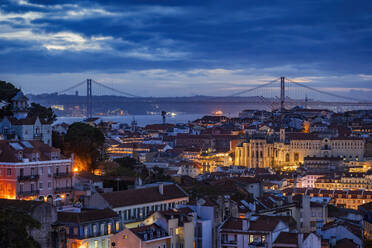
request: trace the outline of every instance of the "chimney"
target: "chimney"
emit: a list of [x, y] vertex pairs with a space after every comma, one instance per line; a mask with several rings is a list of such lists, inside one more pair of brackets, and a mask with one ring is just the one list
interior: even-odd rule
[[330, 243], [332, 247], [336, 246], [336, 236], [331, 236]]
[[243, 231], [248, 231], [249, 227], [250, 227], [250, 223], [249, 220], [245, 219], [243, 219], [242, 222], [242, 227]]
[[159, 185], [159, 192], [162, 196], [164, 193], [164, 185], [165, 184], [161, 183]]

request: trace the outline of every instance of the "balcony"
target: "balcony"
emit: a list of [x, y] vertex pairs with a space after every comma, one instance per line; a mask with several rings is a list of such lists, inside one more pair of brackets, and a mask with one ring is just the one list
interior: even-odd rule
[[55, 188], [54, 191], [56, 193], [61, 193], [72, 192], [73, 190], [73, 188], [71, 187], [57, 187], [59, 188]]
[[235, 245], [233, 246], [237, 245], [237, 240], [223, 240], [221, 241], [222, 245]]
[[32, 191], [22, 191], [17, 194], [24, 197], [31, 196], [35, 196], [39, 195], [39, 190], [34, 190]]
[[249, 243], [249, 247], [262, 248], [268, 247], [267, 246], [266, 242], [256, 241], [254, 242]]
[[60, 178], [68, 178], [73, 177], [73, 173], [71, 172], [67, 172], [63, 173], [57, 173], [52, 176], [57, 179]]
[[34, 139], [37, 140], [41, 140], [42, 138], [42, 134], [41, 133], [37, 133], [33, 135]]
[[29, 176], [21, 175], [23, 176], [19, 176], [17, 177], [18, 181], [37, 181], [39, 179], [39, 175], [27, 175]]

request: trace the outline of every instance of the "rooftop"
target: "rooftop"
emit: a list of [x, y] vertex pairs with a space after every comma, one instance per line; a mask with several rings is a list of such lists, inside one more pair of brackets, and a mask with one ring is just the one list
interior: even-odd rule
[[129, 190], [112, 192], [108, 193], [103, 193], [102, 195], [105, 200], [114, 208], [120, 207], [137, 205], [142, 204], [154, 202], [158, 202], [173, 199], [189, 197], [179, 186], [175, 184], [169, 185], [164, 185], [164, 194], [160, 194], [159, 187], [152, 187], [137, 189], [133, 189]]

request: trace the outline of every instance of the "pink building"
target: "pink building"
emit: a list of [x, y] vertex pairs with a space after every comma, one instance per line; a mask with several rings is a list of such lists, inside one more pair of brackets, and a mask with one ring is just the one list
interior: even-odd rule
[[72, 158], [65, 158], [60, 154], [60, 150], [52, 147], [39, 141], [14, 141], [0, 140], [0, 198], [13, 199], [22, 199], [29, 200], [38, 199], [53, 202], [57, 199], [67, 200], [71, 197], [73, 182], [72, 183], [73, 175], [72, 168], [73, 162]]
[[113, 236], [110, 240], [111, 244], [115, 244], [115, 247], [119, 247], [142, 248], [167, 248], [171, 247], [170, 244], [171, 238], [166, 231], [156, 224], [145, 226], [140, 226], [136, 228], [132, 228], [130, 229], [126, 228], [121, 232]]

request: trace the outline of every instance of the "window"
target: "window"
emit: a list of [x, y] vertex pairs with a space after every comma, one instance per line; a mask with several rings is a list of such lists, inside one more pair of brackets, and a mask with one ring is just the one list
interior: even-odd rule
[[51, 189], [52, 185], [51, 182], [48, 182], [48, 189]]
[[22, 182], [20, 185], [20, 193], [22, 193], [24, 189], [24, 184]]
[[11, 174], [11, 169], [7, 169], [7, 175], [10, 176], [11, 176], [12, 172]]
[[98, 248], [98, 240], [95, 240], [94, 243], [94, 248]]
[[104, 238], [101, 242], [101, 246], [102, 248], [106, 248], [106, 241]]
[[105, 225], [103, 224], [101, 224], [100, 231], [101, 235], [104, 235], [105, 233]]
[[299, 154], [298, 153], [294, 153], [294, 159], [296, 162], [299, 161]]
[[84, 236], [87, 237], [88, 237], [88, 226], [84, 226]]
[[74, 227], [73, 230], [74, 235], [77, 236], [78, 234], [78, 228], [76, 227]]
[[49, 175], [53, 174], [51, 172], [51, 166], [49, 166], [48, 169], [48, 175]]
[[120, 227], [118, 220], [116, 223], [116, 232], [118, 232]]
[[22, 177], [24, 174], [24, 169], [22, 167], [20, 170], [20, 176]]
[[108, 223], [108, 234], [111, 234], [111, 223]]
[[31, 176], [34, 176], [35, 174], [35, 168], [31, 168]]
[[97, 225], [93, 225], [93, 234], [96, 235], [97, 235]]
[[41, 168], [43, 167], [39, 168], [39, 175], [43, 175], [43, 168]]
[[41, 181], [39, 184], [39, 189], [42, 190], [43, 188], [43, 183]]
[[35, 184], [33, 183], [31, 183], [31, 191], [32, 193], [35, 189]]

